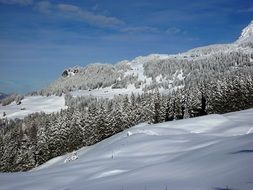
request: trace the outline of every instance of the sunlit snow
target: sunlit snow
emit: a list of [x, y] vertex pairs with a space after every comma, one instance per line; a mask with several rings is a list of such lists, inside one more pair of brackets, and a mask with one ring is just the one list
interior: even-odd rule
[[24, 190], [53, 190], [57, 189], [62, 190], [140, 190], [155, 190], [175, 189], [186, 190], [210, 190], [227, 189], [253, 190], [253, 136], [252, 132], [253, 122], [252, 118], [253, 114], [253, 109], [221, 115], [213, 115], [152, 125], [143, 123], [111, 137], [95, 145], [89, 147], [85, 147], [77, 151], [78, 159], [64, 164], [64, 160], [69, 157], [71, 153], [51, 160], [43, 165], [29, 172], [17, 173], [5, 173], [0, 174], [0, 178], [1, 190], [11, 190], [15, 189]]
[[3, 118], [3, 114], [5, 111], [7, 119], [23, 118], [31, 113], [40, 112], [50, 113], [59, 111], [62, 109], [66, 109], [64, 96], [58, 97], [60, 96], [27, 96], [22, 100], [20, 105], [18, 105], [14, 102], [8, 105], [4, 106], [3, 107], [0, 103], [0, 118]]

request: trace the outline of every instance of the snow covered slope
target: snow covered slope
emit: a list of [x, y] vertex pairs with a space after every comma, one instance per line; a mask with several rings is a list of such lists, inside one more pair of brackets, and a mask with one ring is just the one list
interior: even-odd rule
[[60, 96], [27, 96], [20, 102], [23, 102], [19, 105], [18, 105], [14, 102], [8, 105], [4, 106], [3, 107], [0, 103], [0, 118], [3, 118], [3, 114], [5, 111], [7, 119], [23, 118], [28, 115], [37, 112], [43, 112], [47, 113], [56, 112], [61, 110], [67, 108], [65, 105], [65, 101], [64, 96], [58, 97]]
[[224, 79], [234, 75], [239, 69], [241, 73], [245, 73], [243, 69], [250, 71], [253, 67], [253, 49], [250, 42], [253, 42], [253, 21], [245, 28], [244, 28], [240, 37], [236, 42], [228, 44], [218, 44], [195, 48], [183, 53], [169, 55], [167, 54], [152, 54], [145, 56], [141, 56], [137, 57], [132, 60], [126, 60], [118, 62], [114, 64], [90, 64], [83, 67], [77, 67], [66, 69], [59, 78], [46, 88], [38, 92], [43, 95], [52, 94], [58, 94], [70, 92], [75, 96], [93, 96], [101, 98], [110, 98], [115, 95], [122, 94], [141, 93], [151, 91], [156, 88], [161, 89], [166, 93], [178, 88], [184, 87], [191, 88], [192, 82], [198, 80], [199, 83], [205, 80], [214, 82], [215, 79], [223, 77]]
[[237, 43], [245, 43], [249, 42], [253, 43], [253, 21], [251, 21], [251, 23], [245, 28], [243, 30], [241, 34], [241, 35], [237, 41]]
[[83, 96], [90, 97], [104, 98], [111, 99], [115, 97], [113, 96], [122, 95], [130, 95], [131, 93], [138, 94], [142, 94], [142, 89], [136, 89], [133, 84], [132, 86], [130, 83], [127, 88], [117, 89], [113, 89], [110, 87], [100, 88], [92, 90], [79, 90], [71, 92], [69, 93], [74, 97], [79, 97]]
[[[103, 98], [112, 98], [116, 95], [124, 95], [134, 93], [142, 94], [144, 92], [152, 92], [155, 88], [159, 89], [161, 93], [168, 94], [174, 90], [182, 88], [191, 89], [198, 83], [205, 82], [214, 82], [218, 79], [220, 83], [230, 79], [231, 76], [236, 76], [240, 73], [242, 80], [252, 73], [253, 67], [253, 49], [249, 42], [252, 42], [253, 36], [253, 21], [243, 31], [240, 38], [236, 43], [228, 44], [212, 45], [193, 49], [186, 52], [173, 55], [161, 54], [151, 54], [147, 56], [141, 56], [129, 61], [124, 60], [115, 64], [93, 64], [82, 67], [76, 67], [67, 69], [62, 73], [61, 77], [46, 88], [41, 90], [38, 94], [43, 95], [61, 95], [70, 92], [73, 97], [83, 96]], [[26, 97], [22, 105], [18, 106], [14, 104], [4, 107], [0, 106], [0, 117], [6, 112], [8, 118], [22, 118], [31, 113], [43, 111], [48, 113], [66, 108], [64, 105], [64, 98], [55, 96], [47, 97]], [[20, 109], [25, 107], [25, 111]]]
[[253, 190], [253, 122], [252, 118], [253, 114], [253, 109], [222, 115], [210, 115], [191, 119], [175, 121], [153, 125], [141, 124], [92, 146], [78, 150], [79, 159], [66, 163], [63, 162], [69, 155], [55, 158], [30, 172], [16, 173], [0, 174], [0, 178], [1, 190], [11, 190], [15, 189], [24, 190], [35, 189], [40, 190], [76, 190], [117, 190], [121, 189], [128, 190], [162, 190], [166, 189], [193, 190], [219, 190], [228, 188], [230, 189]]

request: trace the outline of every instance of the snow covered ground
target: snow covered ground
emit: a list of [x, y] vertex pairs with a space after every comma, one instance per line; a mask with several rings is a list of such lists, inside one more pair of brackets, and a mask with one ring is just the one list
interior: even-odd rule
[[253, 109], [222, 115], [212, 115], [184, 120], [174, 121], [155, 125], [141, 124], [92, 146], [83, 148], [77, 151], [79, 159], [64, 164], [64, 160], [71, 154], [55, 158], [41, 166], [29, 172], [17, 173], [0, 173], [0, 190], [48, 190], [71, 190], [75, 189], [86, 190], [161, 190], [169, 189], [190, 190], [220, 190], [224, 189], [253, 190]]
[[115, 97], [113, 96], [124, 95], [131, 95], [132, 93], [137, 94], [141, 94], [143, 93], [142, 89], [136, 89], [134, 85], [132, 84], [131, 84], [126, 87], [128, 88], [114, 89], [110, 88], [112, 87], [99, 88], [91, 90], [79, 90], [70, 92], [73, 97], [79, 97], [84, 96], [89, 97], [106, 98], [111, 99]]
[[3, 107], [0, 103], [0, 118], [3, 118], [3, 114], [5, 111], [7, 119], [23, 118], [29, 114], [37, 112], [41, 112], [50, 113], [59, 111], [62, 109], [66, 109], [64, 96], [58, 97], [60, 96], [47, 96], [49, 97], [43, 96], [27, 96], [20, 102], [23, 102], [19, 105], [18, 105], [14, 102], [8, 105], [4, 106]]
[[[122, 61], [130, 67], [130, 69], [123, 73], [125, 77], [128, 76], [133, 76], [137, 77], [139, 82], [141, 82], [139, 88], [136, 88], [134, 84], [129, 84], [126, 88], [114, 89], [113, 90], [112, 86], [103, 88], [92, 89], [88, 90], [78, 90], [70, 92], [73, 97], [79, 97], [84, 96], [89, 97], [106, 98], [111, 99], [115, 96], [122, 95], [131, 95], [132, 93], [137, 94], [141, 94], [144, 92], [144, 88], [152, 83], [152, 78], [144, 75], [144, 69], [143, 64], [147, 62], [153, 62], [159, 60], [165, 60], [171, 57], [173, 57], [176, 55], [156, 54], [151, 54], [147, 56], [141, 56], [137, 57], [131, 61]], [[169, 80], [172, 84], [175, 79], [183, 80], [184, 79], [182, 70], [177, 70], [173, 76], [173, 80]], [[177, 86], [169, 89], [165, 89], [161, 87], [159, 89], [160, 93], [168, 94], [169, 93], [173, 90], [184, 87], [182, 86]], [[160, 83], [168, 80], [164, 78], [160, 75], [156, 77], [156, 83]], [[150, 92], [152, 91], [151, 89]]]

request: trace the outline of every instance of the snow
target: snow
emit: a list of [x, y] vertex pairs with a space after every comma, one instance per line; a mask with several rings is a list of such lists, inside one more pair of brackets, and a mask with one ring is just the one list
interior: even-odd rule
[[[110, 87], [102, 88], [91, 90], [79, 90], [70, 93], [75, 97], [82, 96], [89, 96], [101, 98], [112, 98], [116, 95], [124, 95], [133, 93], [138, 94], [142, 94], [144, 89], [153, 82], [151, 77], [147, 77], [145, 74], [143, 65], [147, 63], [162, 62], [160, 61], [168, 60], [173, 61], [175, 58], [177, 61], [184, 60], [192, 61], [201, 60], [205, 61], [214, 55], [214, 53], [216, 57], [220, 53], [230, 53], [236, 51], [241, 51], [248, 54], [252, 54], [252, 48], [246, 46], [246, 47], [241, 46], [241, 43], [253, 42], [253, 21], [245, 28], [244, 28], [240, 37], [235, 43], [227, 44], [219, 44], [206, 46], [192, 49], [186, 52], [177, 54], [152, 54], [145, 56], [140, 56], [130, 61], [126, 60], [121, 61], [116, 64], [121, 65], [127, 65], [128, 70], [120, 70], [124, 77], [131, 76], [135, 76], [140, 84], [139, 88], [137, 88], [132, 84], [126, 88], [118, 89], [113, 89]], [[185, 77], [182, 69], [180, 70], [176, 70], [175, 74], [172, 76], [173, 80], [169, 80], [165, 77], [161, 75], [156, 76], [155, 80], [158, 84], [169, 82], [173, 83], [175, 80], [184, 81]], [[184, 86], [175, 86], [173, 89], [171, 84], [167, 90], [159, 89], [160, 92], [167, 94], [174, 90], [182, 88]], [[73, 73], [73, 75], [70, 72], [69, 76], [73, 76], [75, 74], [71, 69], [68, 71]], [[120, 76], [117, 81], [121, 81], [122, 79]], [[237, 69], [237, 66], [234, 66], [234, 69]], [[252, 58], [250, 58], [250, 62], [252, 62]]]
[[[144, 70], [143, 65], [145, 61], [152, 61], [155, 59], [165, 59], [169, 56], [165, 55], [161, 54], [162, 55], [154, 54], [150, 54], [152, 55], [138, 57], [131, 61], [124, 60], [124, 61], [118, 63], [118, 64], [122, 63], [126, 64], [130, 66], [130, 69], [125, 72], [124, 73], [124, 77], [129, 76], [136, 76], [138, 77], [138, 81], [142, 82], [140, 86], [140, 88], [136, 88], [134, 84], [130, 84], [125, 88], [117, 89], [111, 87], [113, 86], [103, 88], [99, 88], [90, 90], [78, 90], [70, 92], [73, 97], [77, 97], [84, 96], [89, 97], [106, 98], [111, 99], [115, 97], [113, 96], [124, 95], [131, 95], [132, 93], [137, 94], [142, 94], [143, 92], [144, 87], [152, 83], [152, 78], [144, 75]], [[118, 78], [119, 82], [122, 78]]]
[[[143, 82], [140, 86], [140, 88], [136, 88], [134, 84], [130, 84], [125, 88], [112, 88], [112, 86], [108, 87], [94, 89], [86, 90], [81, 90], [71, 91], [70, 94], [74, 97], [82, 97], [80, 96], [89, 97], [94, 97], [98, 98], [111, 99], [119, 95], [126, 95], [137, 94], [141, 94], [144, 92], [143, 90], [145, 86], [152, 83], [152, 78], [146, 77], [144, 74], [143, 62], [141, 62], [142, 58], [144, 59], [144, 57], [139, 58], [139, 57], [130, 62], [127, 63], [131, 66], [131, 70], [125, 71], [124, 76], [132, 75], [134, 76], [138, 76], [138, 80]], [[158, 89], [160, 93], [167, 94], [174, 90], [178, 89], [183, 88], [183, 84], [169, 89], [163, 89], [165, 88], [161, 87]], [[172, 83], [176, 78], [180, 80], [184, 80], [183, 73], [182, 69], [181, 71], [176, 71], [171, 82]], [[158, 75], [155, 79], [158, 83], [162, 82], [166, 80], [162, 75]], [[164, 60], [166, 57], [164, 54], [163, 56]], [[154, 55], [158, 56], [157, 54]], [[145, 57], [146, 58], [150, 56]], [[152, 58], [148, 59], [149, 60]]]
[[65, 159], [64, 163], [67, 163], [78, 159], [78, 156], [76, 151], [75, 150], [72, 154]]
[[152, 125], [145, 123], [136, 126], [109, 138], [95, 145], [89, 147], [85, 147], [77, 151], [78, 159], [67, 163], [63, 163], [72, 153], [59, 157], [53, 159], [41, 166], [29, 172], [11, 173], [1, 173], [0, 178], [1, 190], [10, 190], [14, 189], [25, 190], [35, 189], [52, 190], [58, 189], [63, 190], [71, 189], [72, 190], [120, 190], [118, 189], [131, 190], [149, 189], [151, 190], [176, 189], [185, 190], [208, 189], [212, 190], [229, 188], [234, 189], [253, 190], [253, 152], [252, 148], [253, 144], [252, 131], [253, 122], [252, 117], [253, 113], [253, 109], [243, 111], [220, 115], [211, 115], [190, 119], [175, 121]]
[[237, 43], [253, 42], [253, 21], [251, 21], [251, 23], [245, 28], [243, 30], [241, 34], [241, 35], [237, 41]]
[[[129, 62], [128, 61], [124, 61], [124, 63], [129, 65], [130, 69], [125, 72], [124, 73], [124, 77], [129, 76], [136, 76], [138, 77], [138, 81], [142, 81], [140, 88], [136, 88], [134, 84], [129, 84], [126, 88], [116, 89], [112, 88], [112, 86], [103, 88], [99, 88], [90, 90], [78, 90], [70, 92], [73, 97], [77, 97], [84, 96], [89, 97], [106, 98], [111, 99], [118, 95], [131, 95], [132, 93], [137, 94], [142, 94], [144, 90], [142, 90], [145, 86], [146, 85], [151, 84], [152, 80], [152, 78], [144, 75], [143, 61], [147, 60], [146, 61], [154, 59], [154, 57], [158, 59], [160, 56], [165, 59], [167, 57], [164, 55], [160, 55], [154, 54], [156, 55], [151, 55], [144, 57], [138, 57], [133, 60]], [[121, 80], [120, 77], [119, 80]]]
[[14, 102], [8, 105], [4, 106], [0, 105], [0, 118], [3, 118], [3, 114], [5, 111], [7, 119], [12, 119], [19, 118], [21, 119], [30, 114], [37, 112], [41, 112], [50, 113], [59, 111], [62, 109], [66, 109], [64, 96], [59, 97], [59, 96], [27, 96], [20, 102], [23, 102], [19, 105], [18, 105]]
[[68, 71], [68, 76], [66, 77], [70, 77], [75, 76], [75, 73], [71, 71], [69, 73]]
[[154, 59], [165, 59], [166, 56], [165, 55], [161, 55], [155, 54], [157, 55], [150, 54], [152, 55], [144, 56], [140, 56], [136, 58], [130, 62], [126, 63], [129, 64], [129, 65], [131, 69], [124, 73], [124, 76], [133, 75], [133, 76], [137, 76], [139, 81], [143, 81], [141, 82], [147, 81], [144, 83], [149, 84], [152, 82], [152, 78], [144, 75], [144, 69], [143, 64], [148, 61], [154, 61]]
[[183, 71], [181, 69], [180, 72], [177, 76], [178, 79], [180, 80], [184, 80], [185, 77], [183, 77]]
[[159, 75], [155, 78], [155, 79], [158, 84], [161, 80], [162, 81], [163, 78], [161, 74]]
[[114, 89], [111, 87], [99, 88], [91, 90], [79, 90], [70, 92], [73, 97], [78, 97], [83, 96], [90, 97], [105, 98], [111, 99], [115, 97], [113, 96], [124, 95], [131, 95], [132, 93], [137, 94], [142, 94], [143, 92], [141, 88], [137, 88], [133, 85], [135, 84], [130, 84], [126, 87], [128, 88]]

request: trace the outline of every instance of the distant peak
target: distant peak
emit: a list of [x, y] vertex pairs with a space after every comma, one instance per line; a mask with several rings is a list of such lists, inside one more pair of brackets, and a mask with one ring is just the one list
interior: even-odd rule
[[238, 43], [242, 43], [253, 42], [253, 19], [248, 26], [243, 29], [241, 35], [237, 41]]

